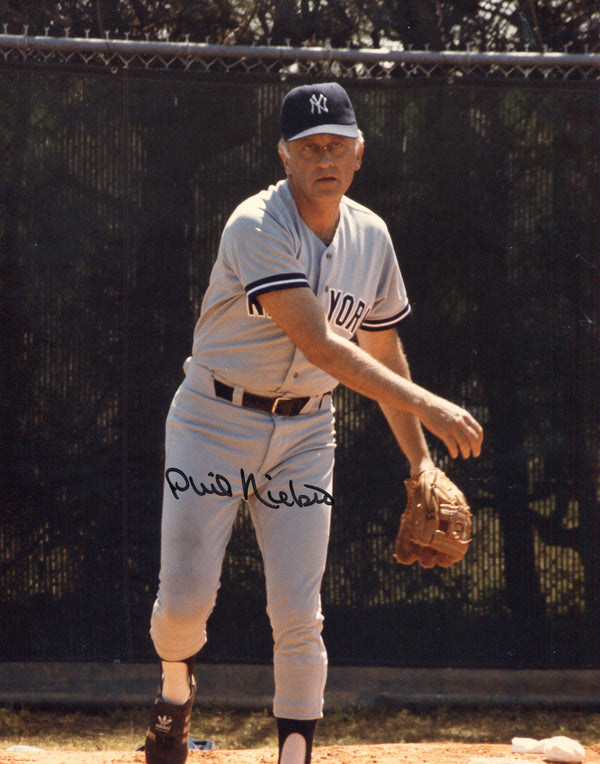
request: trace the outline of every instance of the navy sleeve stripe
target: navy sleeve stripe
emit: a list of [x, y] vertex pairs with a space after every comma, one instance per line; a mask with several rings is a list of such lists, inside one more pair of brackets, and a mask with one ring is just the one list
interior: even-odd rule
[[255, 299], [258, 295], [277, 290], [298, 287], [309, 287], [307, 277], [302, 273], [292, 273], [290, 274], [281, 274], [264, 277], [248, 284], [245, 288], [247, 295], [251, 300]]
[[411, 314], [411, 307], [409, 303], [403, 310], [385, 319], [371, 319], [367, 318], [361, 325], [360, 328], [366, 331], [376, 331], [391, 328], [399, 324]]

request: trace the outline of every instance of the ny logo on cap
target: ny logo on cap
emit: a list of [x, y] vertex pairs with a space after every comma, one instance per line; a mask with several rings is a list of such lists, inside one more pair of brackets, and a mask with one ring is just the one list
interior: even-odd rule
[[309, 102], [311, 106], [311, 114], [315, 114], [315, 109], [317, 114], [321, 114], [321, 112], [328, 112], [327, 103], [327, 98], [322, 93], [317, 96], [316, 94], [312, 94]]

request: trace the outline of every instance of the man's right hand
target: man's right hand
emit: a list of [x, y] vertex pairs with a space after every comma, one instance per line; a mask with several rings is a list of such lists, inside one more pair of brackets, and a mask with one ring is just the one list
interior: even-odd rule
[[476, 457], [480, 456], [483, 439], [483, 429], [477, 420], [465, 409], [445, 399], [430, 393], [422, 412], [417, 414], [423, 425], [445, 444], [451, 457], [456, 458], [460, 455], [465, 459], [471, 456]]

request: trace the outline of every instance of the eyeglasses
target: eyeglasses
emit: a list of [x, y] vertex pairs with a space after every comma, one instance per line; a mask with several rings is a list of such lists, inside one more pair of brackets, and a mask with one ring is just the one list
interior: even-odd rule
[[350, 148], [350, 144], [339, 141], [332, 141], [325, 145], [321, 145], [313, 142], [305, 143], [299, 148], [299, 154], [303, 159], [310, 160], [320, 159], [323, 152], [327, 152], [330, 157], [336, 158], [340, 158], [346, 155]]

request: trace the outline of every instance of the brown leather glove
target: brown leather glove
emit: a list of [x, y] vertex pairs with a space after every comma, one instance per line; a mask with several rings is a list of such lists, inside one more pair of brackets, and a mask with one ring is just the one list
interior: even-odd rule
[[465, 497], [458, 487], [438, 468], [424, 470], [414, 478], [405, 481], [407, 492], [407, 506], [401, 517], [399, 530], [396, 538], [394, 558], [400, 563], [409, 565], [416, 561], [423, 567], [428, 568], [436, 566], [449, 567], [463, 558], [471, 541], [471, 513]]

